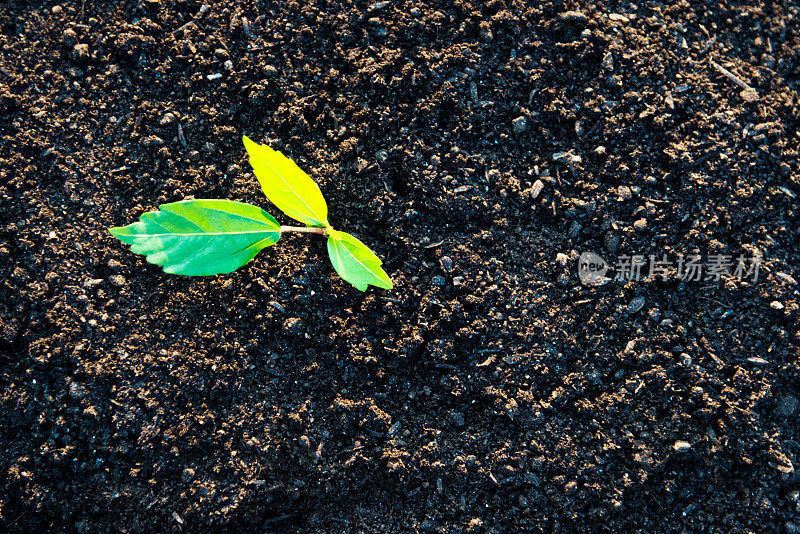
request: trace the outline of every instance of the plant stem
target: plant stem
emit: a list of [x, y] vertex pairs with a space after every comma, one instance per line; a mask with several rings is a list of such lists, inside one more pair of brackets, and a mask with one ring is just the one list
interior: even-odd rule
[[308, 227], [286, 226], [281, 226], [280, 228], [281, 232], [308, 233], [327, 235], [327, 229], [320, 227]]

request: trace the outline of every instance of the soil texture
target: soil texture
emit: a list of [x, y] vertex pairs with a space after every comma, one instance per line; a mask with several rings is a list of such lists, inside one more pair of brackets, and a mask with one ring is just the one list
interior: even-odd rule
[[[7, 532], [732, 532], [800, 533], [800, 373], [798, 211], [800, 188], [800, 5], [797, 1], [674, 1], [380, 0], [135, 0], [5, 1], [0, 8], [0, 530]], [[132, 222], [158, 205], [188, 197], [239, 199], [278, 213], [263, 196], [244, 156], [242, 134], [287, 153], [321, 185], [335, 227], [356, 235], [379, 255], [396, 288], [361, 293], [334, 274], [320, 236], [289, 235], [234, 274], [200, 278], [166, 275], [110, 236], [106, 228]], [[621, 276], [596, 285], [582, 282], [578, 258], [591, 251], [619, 271], [632, 255], [676, 265], [697, 254], [705, 270], [696, 276]], [[751, 271], [737, 276], [738, 257]]]

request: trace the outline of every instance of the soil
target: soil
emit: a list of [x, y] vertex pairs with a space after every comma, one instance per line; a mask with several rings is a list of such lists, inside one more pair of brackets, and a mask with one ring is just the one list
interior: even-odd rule
[[[7, 1], [0, 5], [0, 528], [8, 532], [773, 532], [800, 533], [800, 377], [798, 205], [800, 190], [800, 3], [793, 1], [706, 2], [488, 1], [207, 0]], [[379, 254], [396, 288], [361, 293], [334, 275], [319, 236], [289, 235], [236, 273], [202, 279], [166, 275], [108, 235], [107, 227], [129, 223], [160, 204], [189, 197], [243, 200], [276, 212], [261, 194], [244, 156], [242, 133], [287, 153], [322, 186], [334, 225], [359, 237]], [[613, 264], [627, 256], [721, 255], [760, 262], [759, 276], [680, 280], [675, 276], [581, 284], [577, 257], [591, 251]]]

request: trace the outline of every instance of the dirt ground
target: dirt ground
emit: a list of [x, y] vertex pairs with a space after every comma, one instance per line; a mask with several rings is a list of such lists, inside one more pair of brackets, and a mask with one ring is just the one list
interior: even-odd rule
[[[800, 374], [798, 210], [800, 187], [800, 3], [793, 1], [455, 1], [232, 0], [4, 1], [0, 7], [0, 531], [12, 532], [499, 532], [800, 533]], [[236, 273], [202, 279], [166, 275], [108, 235], [107, 227], [129, 223], [162, 203], [189, 197], [243, 200], [276, 212], [260, 192], [241, 143], [243, 133], [287, 153], [312, 175], [329, 201], [332, 225], [362, 238], [382, 259], [396, 289], [361, 293], [334, 275], [320, 237], [289, 235]], [[760, 268], [757, 276], [648, 277], [582, 284], [578, 256], [592, 251], [614, 265], [624, 257], [741, 256]]]

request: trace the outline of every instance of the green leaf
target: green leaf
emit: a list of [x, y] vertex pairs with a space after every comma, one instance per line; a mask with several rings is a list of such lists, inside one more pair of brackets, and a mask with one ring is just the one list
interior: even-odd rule
[[191, 276], [204, 276], [231, 272], [250, 261], [262, 248], [275, 244], [281, 236], [280, 224], [270, 214], [255, 206], [227, 200], [202, 200], [198, 199], [160, 205], [160, 211], [147, 212], [140, 217], [140, 221], [127, 226], [111, 228], [110, 233], [124, 243], [130, 244], [132, 252], [145, 255], [148, 262], [162, 266], [165, 272]]
[[270, 201], [288, 216], [309, 226], [316, 227], [328, 227], [328, 211], [326, 202], [317, 184], [289, 158], [265, 145], [258, 144], [243, 135], [243, 142], [249, 155], [249, 161], [264, 193]]
[[386, 289], [392, 289], [392, 282], [380, 266], [382, 262], [367, 246], [351, 235], [341, 231], [329, 230], [327, 247], [332, 265], [338, 274], [346, 281], [363, 291], [370, 285]]

